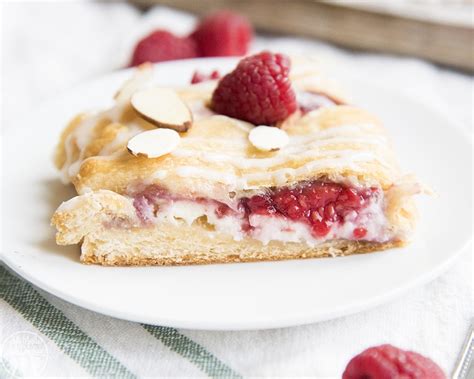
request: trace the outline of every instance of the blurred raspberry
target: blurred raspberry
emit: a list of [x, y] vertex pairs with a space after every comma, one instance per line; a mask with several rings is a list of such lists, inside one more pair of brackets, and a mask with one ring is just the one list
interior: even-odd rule
[[191, 80], [191, 84], [195, 84], [211, 80], [216, 80], [220, 78], [220, 74], [217, 70], [213, 70], [210, 74], [206, 74], [199, 71], [194, 72]]
[[188, 37], [184, 38], [178, 37], [167, 31], [163, 30], [156, 30], [138, 42], [133, 53], [132, 61], [130, 65], [135, 66], [145, 62], [158, 62], [179, 59], [192, 58], [197, 57], [197, 49], [195, 41]]
[[414, 352], [405, 351], [390, 345], [382, 345], [367, 349], [350, 360], [343, 374], [343, 379], [364, 379], [368, 378], [373, 379], [446, 379], [446, 377], [438, 365], [428, 358]]
[[200, 56], [208, 57], [211, 56], [236, 56], [246, 54], [250, 43], [253, 37], [253, 30], [251, 25], [245, 17], [231, 11], [218, 11], [207, 16], [199, 23], [195, 31], [190, 36], [195, 40], [197, 44]]
[[290, 61], [287, 56], [280, 54], [274, 54], [267, 51], [242, 59], [234, 70], [221, 79], [212, 96], [211, 107], [215, 112], [250, 122], [256, 125], [272, 125], [286, 118], [297, 109], [296, 98], [289, 79]]

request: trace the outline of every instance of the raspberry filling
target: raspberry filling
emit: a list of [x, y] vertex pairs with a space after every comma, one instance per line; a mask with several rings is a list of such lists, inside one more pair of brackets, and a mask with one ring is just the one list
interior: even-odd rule
[[234, 233], [234, 238], [239, 239], [248, 236], [267, 242], [271, 240], [297, 241], [304, 240], [313, 243], [339, 238], [354, 240], [362, 240], [383, 241], [387, 239], [387, 232], [383, 207], [383, 191], [378, 188], [357, 188], [337, 183], [322, 181], [308, 181], [289, 187], [270, 188], [263, 193], [241, 198], [231, 204], [227, 204], [207, 198], [189, 198], [173, 196], [161, 187], [153, 185], [131, 194], [137, 215], [143, 224], [151, 224], [160, 218], [169, 220], [173, 217], [188, 219], [190, 224], [200, 216], [206, 216], [209, 223], [213, 224], [217, 230]]
[[[339, 225], [349, 218], [353, 219], [368, 205], [370, 200], [381, 194], [377, 188], [361, 189], [356, 189], [339, 184], [319, 181], [314, 181], [301, 184], [294, 187], [287, 187], [274, 189], [263, 195], [255, 195], [249, 198], [242, 198], [241, 203], [244, 207], [247, 219], [254, 215], [282, 217], [295, 221], [302, 222], [310, 226], [312, 233], [316, 238], [328, 236], [332, 225]], [[362, 227], [354, 228], [353, 235], [355, 239], [363, 239], [368, 231]]]

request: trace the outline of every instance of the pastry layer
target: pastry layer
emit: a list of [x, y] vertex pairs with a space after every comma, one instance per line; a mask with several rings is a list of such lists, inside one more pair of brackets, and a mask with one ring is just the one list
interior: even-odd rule
[[[174, 193], [192, 192], [195, 197], [206, 196], [224, 201], [227, 194], [265, 187], [286, 185], [300, 181], [325, 177], [336, 182], [347, 181], [354, 185], [390, 187], [400, 175], [386, 132], [377, 119], [364, 110], [346, 105], [326, 104], [312, 111], [297, 112], [280, 125], [289, 135], [289, 144], [276, 152], [264, 153], [255, 149], [248, 140], [248, 134], [254, 125], [238, 120], [214, 114], [205, 106], [210, 99], [215, 83], [210, 82], [178, 89], [180, 95], [193, 111], [193, 125], [186, 134], [182, 132], [180, 146], [169, 155], [152, 159], [132, 156], [127, 152], [126, 143], [133, 136], [144, 130], [156, 128], [136, 114], [129, 104], [126, 88], [121, 91], [123, 95], [110, 110], [94, 114], [83, 114], [74, 119], [62, 135], [56, 154], [56, 164], [61, 171], [65, 182], [72, 181], [79, 194], [91, 190], [108, 189], [118, 193], [126, 193], [128, 185], [135, 182], [161, 185]], [[325, 89], [315, 85], [324, 82], [319, 72], [302, 71], [294, 80], [295, 89], [311, 97], [311, 86], [320, 93]], [[335, 93], [326, 92], [332, 99]]]
[[[130, 105], [131, 94], [152, 84], [152, 69], [142, 68], [117, 93], [114, 106], [105, 111], [77, 116], [64, 131], [57, 148], [55, 161], [65, 183], [73, 182], [79, 195], [59, 207], [51, 220], [58, 230], [57, 241], [60, 245], [82, 244], [82, 262], [111, 265], [182, 264], [270, 260], [345, 255], [373, 251], [403, 245], [414, 229], [415, 213], [412, 196], [422, 190], [413, 178], [401, 175], [385, 130], [377, 119], [366, 111], [348, 104], [311, 62], [293, 60], [292, 79], [300, 109], [279, 125], [289, 135], [289, 143], [278, 151], [262, 152], [253, 147], [248, 137], [254, 125], [213, 113], [207, 106], [216, 82], [207, 82], [175, 90], [192, 111], [193, 124], [187, 132], [182, 133], [178, 147], [169, 154], [152, 159], [130, 154], [125, 146], [131, 137], [155, 127], [137, 114]], [[353, 205], [350, 194], [339, 195], [324, 204], [305, 206], [305, 196], [287, 194], [287, 198], [295, 198], [293, 205], [278, 197], [282, 192], [322, 182], [332, 183], [343, 192], [349, 187], [361, 204]], [[149, 194], [158, 188], [159, 196]]]
[[74, 198], [62, 205], [55, 214], [52, 221], [58, 230], [57, 243], [63, 245], [82, 243], [81, 260], [85, 263], [98, 263], [108, 265], [163, 265], [217, 263], [306, 258], [346, 255], [385, 249], [403, 245], [403, 241], [396, 239], [383, 242], [377, 242], [346, 240], [328, 240], [312, 246], [305, 242], [271, 241], [267, 243], [245, 236], [238, 241], [227, 231], [216, 230], [205, 220], [198, 218], [189, 223], [182, 214], [172, 222], [163, 219], [153, 225], [144, 225], [138, 220], [133, 200], [109, 191], [99, 191]]
[[[101, 235], [89, 235], [84, 241], [82, 248], [81, 262], [89, 264], [99, 264], [111, 266], [179, 265], [250, 262], [317, 258], [343, 256], [380, 251], [405, 245], [403, 241], [394, 241], [383, 243], [344, 240], [328, 242], [310, 249], [306, 244], [294, 243], [273, 243], [266, 245], [262, 245], [254, 241], [235, 242], [224, 239], [209, 239], [201, 235], [200, 231], [190, 225], [179, 230], [173, 229], [176, 234], [161, 229], [145, 230], [136, 233], [132, 236], [115, 231], [111, 231]], [[151, 246], [149, 241], [158, 241], [158, 245]], [[186, 235], [186, 240], [182, 240], [182, 233]]]

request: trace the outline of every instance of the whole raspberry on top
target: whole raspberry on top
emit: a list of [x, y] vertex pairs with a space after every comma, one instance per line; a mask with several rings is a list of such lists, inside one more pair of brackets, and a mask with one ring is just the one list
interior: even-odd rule
[[414, 352], [402, 350], [389, 344], [369, 348], [350, 360], [343, 374], [343, 379], [441, 379], [447, 379], [440, 367], [430, 359]]
[[218, 113], [250, 122], [256, 125], [272, 125], [286, 118], [297, 109], [296, 97], [289, 78], [290, 62], [289, 58], [282, 54], [274, 54], [265, 50], [264, 52], [242, 59], [234, 70], [222, 78], [212, 95], [211, 108]]
[[253, 37], [253, 30], [251, 25], [245, 17], [230, 11], [218, 11], [207, 16], [199, 23], [196, 29], [191, 36], [197, 43], [200, 56], [233, 56], [244, 55], [247, 51], [250, 43]]
[[156, 30], [138, 42], [133, 53], [132, 60], [130, 66], [135, 66], [145, 62], [158, 62], [178, 59], [193, 58], [198, 56], [196, 44], [193, 39], [187, 37], [185, 38], [178, 37], [167, 31], [163, 30]]

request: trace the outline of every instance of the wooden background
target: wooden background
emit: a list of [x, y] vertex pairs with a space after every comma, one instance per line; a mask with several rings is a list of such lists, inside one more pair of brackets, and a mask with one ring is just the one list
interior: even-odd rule
[[331, 42], [348, 48], [399, 54], [420, 57], [440, 64], [474, 72], [474, 46], [473, 7], [472, 3], [454, 4], [453, 0], [435, 3], [427, 2], [415, 9], [411, 7], [381, 7], [382, 2], [371, 1], [345, 2], [336, 2], [309, 0], [132, 0], [132, 2], [144, 7], [156, 4], [162, 4], [200, 14], [223, 8], [235, 10], [245, 14], [259, 30], [312, 37]]

